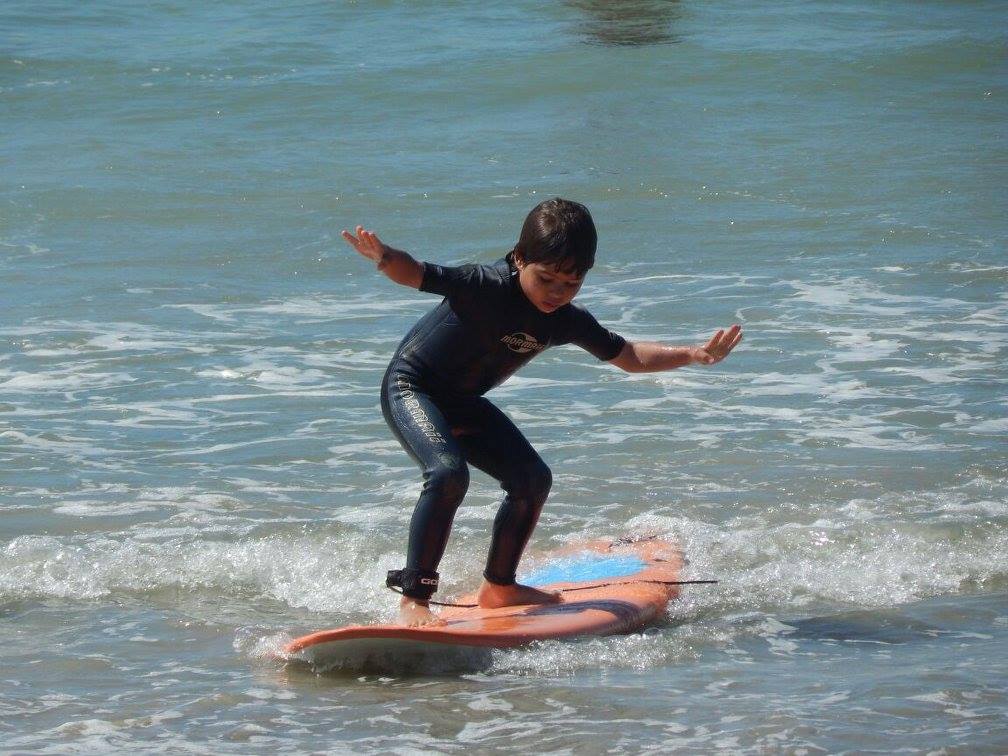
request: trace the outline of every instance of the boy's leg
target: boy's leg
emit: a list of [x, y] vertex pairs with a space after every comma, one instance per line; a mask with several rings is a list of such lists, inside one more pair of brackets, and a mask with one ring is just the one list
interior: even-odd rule
[[436, 571], [445, 549], [455, 513], [467, 490], [469, 475], [463, 451], [451, 432], [451, 428], [442, 411], [425, 391], [419, 388], [410, 377], [390, 371], [383, 382], [381, 402], [385, 419], [401, 444], [423, 471], [423, 487], [411, 520], [404, 581], [404, 595], [423, 601], [428, 600], [437, 587]]
[[492, 539], [484, 576], [490, 582], [499, 585], [510, 585], [514, 583], [518, 564], [548, 495], [552, 479], [549, 469], [521, 432], [505, 414], [484, 397], [468, 402], [464, 413], [451, 412], [452, 425], [460, 428], [459, 441], [469, 462], [498, 480], [506, 494], [494, 522]]

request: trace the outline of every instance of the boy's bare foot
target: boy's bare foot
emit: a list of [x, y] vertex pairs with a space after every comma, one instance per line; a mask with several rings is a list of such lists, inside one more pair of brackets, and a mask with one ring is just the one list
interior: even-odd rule
[[427, 604], [419, 602], [414, 599], [404, 596], [400, 601], [399, 615], [400, 623], [408, 627], [435, 626], [445, 625], [446, 621], [433, 613]]
[[504, 585], [495, 584], [484, 580], [481, 585], [477, 595], [477, 603], [482, 608], [497, 608], [520, 605], [541, 604], [554, 604], [561, 602], [561, 595], [556, 592], [549, 592], [518, 584]]

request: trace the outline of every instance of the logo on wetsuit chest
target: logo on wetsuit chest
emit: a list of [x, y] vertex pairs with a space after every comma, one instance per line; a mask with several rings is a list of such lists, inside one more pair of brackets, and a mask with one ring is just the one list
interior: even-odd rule
[[542, 351], [548, 345], [538, 342], [535, 336], [521, 332], [516, 333], [502, 337], [500, 341], [513, 351], [519, 353], [527, 353], [531, 351]]

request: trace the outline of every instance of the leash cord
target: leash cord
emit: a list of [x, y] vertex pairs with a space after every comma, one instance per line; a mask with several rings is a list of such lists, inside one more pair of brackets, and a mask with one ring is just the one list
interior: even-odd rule
[[[615, 582], [604, 583], [596, 585], [578, 587], [574, 588], [561, 589], [560, 593], [588, 590], [617, 585], [627, 585], [644, 583], [674, 586], [685, 585], [712, 584], [718, 584], [719, 580], [695, 580], [673, 581], [647, 580], [636, 580], [638, 581]], [[428, 600], [426, 604], [443, 607], [458, 608], [478, 608], [478, 604], [465, 604], [442, 602]], [[402, 590], [391, 586], [385, 586], [397, 594], [404, 595]]]

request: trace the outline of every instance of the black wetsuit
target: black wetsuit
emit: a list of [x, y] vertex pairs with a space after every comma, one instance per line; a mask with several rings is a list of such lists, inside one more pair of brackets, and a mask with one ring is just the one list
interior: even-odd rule
[[423, 470], [423, 488], [411, 521], [406, 569], [401, 573], [404, 594], [427, 600], [438, 585], [436, 570], [445, 548], [453, 517], [466, 492], [469, 480], [468, 462], [498, 480], [506, 494], [494, 522], [491, 546], [484, 574], [488, 581], [504, 585], [514, 583], [517, 565], [552, 484], [550, 470], [515, 425], [482, 395], [500, 383], [547, 347], [574, 342], [601, 360], [616, 358], [626, 341], [601, 326], [589, 312], [571, 303], [549, 314], [539, 311], [521, 291], [517, 271], [506, 258], [491, 265], [448, 267], [425, 263], [421, 291], [443, 295], [445, 299], [418, 322], [401, 342], [386, 372], [380, 393], [384, 417], [403, 446]]

